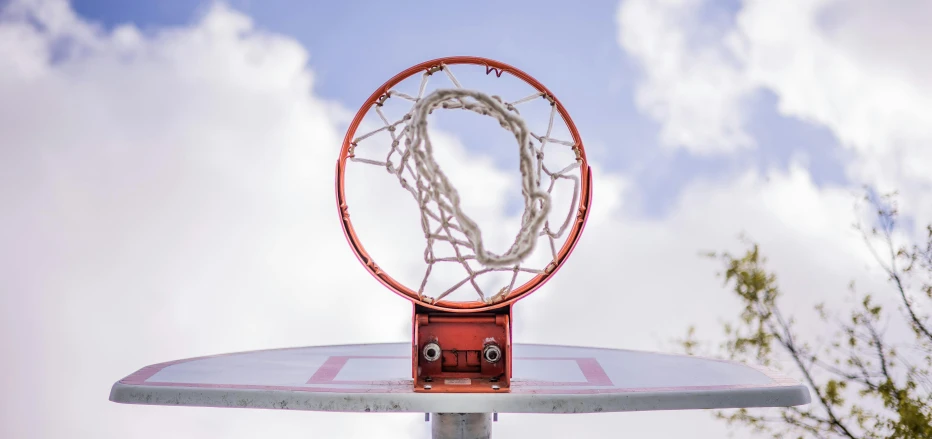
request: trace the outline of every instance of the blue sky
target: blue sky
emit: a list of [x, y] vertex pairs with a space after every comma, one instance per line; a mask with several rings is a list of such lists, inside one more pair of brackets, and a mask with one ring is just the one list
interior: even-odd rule
[[[310, 51], [310, 65], [317, 76], [316, 93], [355, 109], [378, 84], [405, 67], [430, 58], [462, 53], [502, 60], [531, 73], [555, 91], [572, 114], [587, 143], [605, 148], [590, 147], [590, 155], [608, 169], [628, 173], [641, 194], [639, 204], [630, 208], [650, 217], [664, 214], [683, 189], [696, 179], [722, 180], [751, 168], [786, 170], [792, 159], [803, 154], [817, 184], [845, 184], [844, 153], [828, 130], [777, 113], [774, 95], [760, 91], [747, 103], [748, 129], [758, 144], [755, 148], [727, 154], [695, 154], [683, 149], [666, 150], [659, 146], [658, 123], [637, 110], [635, 103], [635, 87], [641, 73], [638, 64], [616, 43], [618, 2], [601, 0], [577, 4], [561, 1], [471, 2], [468, 7], [453, 7], [441, 2], [400, 1], [396, 2], [262, 1], [234, 0], [226, 3], [252, 17], [259, 27], [296, 38]], [[129, 2], [117, 0], [75, 0], [75, 12], [108, 28], [130, 22], [144, 30], [188, 24], [199, 17], [209, 4], [191, 1]], [[738, 4], [732, 0], [703, 5], [702, 16], [711, 23], [730, 24]]]

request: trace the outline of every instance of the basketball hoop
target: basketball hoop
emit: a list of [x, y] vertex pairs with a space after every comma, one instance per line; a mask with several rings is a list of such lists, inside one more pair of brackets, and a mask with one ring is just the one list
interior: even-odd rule
[[[578, 241], [591, 208], [591, 173], [579, 134], [565, 109], [549, 90], [525, 73], [503, 63], [476, 57], [452, 57], [423, 62], [396, 75], [369, 96], [349, 126], [336, 167], [336, 194], [342, 225], [350, 246], [367, 270], [386, 287], [413, 302], [412, 342], [310, 347], [247, 352], [179, 360], [147, 366], [113, 384], [109, 400], [123, 403], [180, 406], [229, 407], [348, 412], [425, 412], [435, 439], [489, 438], [498, 413], [596, 413], [600, 412], [796, 406], [811, 402], [808, 387], [766, 368], [713, 359], [602, 348], [521, 344], [512, 343], [512, 304], [541, 287], [561, 267]], [[469, 111], [495, 119], [517, 141], [524, 211], [513, 244], [500, 254], [489, 249], [474, 219], [465, 211], [457, 191], [433, 157], [433, 145], [427, 131], [427, 115], [436, 109]], [[427, 245], [424, 252], [426, 267], [423, 280], [413, 288], [388, 275], [365, 249], [350, 219], [345, 180], [349, 163], [389, 172], [415, 200]], [[470, 65], [478, 69], [477, 77], [496, 83], [512, 75], [535, 91], [513, 101], [462, 86], [451, 70]], [[465, 280], [440, 290], [425, 287], [435, 264], [455, 264], [465, 271]], [[551, 225], [549, 217], [556, 206], [552, 192], [557, 181], [574, 183], [569, 212]], [[548, 117], [545, 131], [535, 132], [524, 118], [526, 104], [539, 98]], [[511, 271], [511, 282], [497, 291], [483, 291], [476, 281], [477, 276]], [[389, 137], [380, 160], [356, 154], [364, 142]], [[563, 157], [573, 163], [553, 169], [544, 163], [547, 146], [570, 149]], [[398, 119], [389, 119], [382, 107], [393, 100], [410, 101], [412, 107]], [[461, 286], [472, 286], [479, 300], [457, 301], [448, 294]], [[427, 93], [428, 78], [441, 73], [452, 86]], [[421, 75], [418, 91], [407, 95], [396, 88], [403, 80]], [[374, 113], [380, 127], [359, 134], [365, 115]], [[552, 132], [557, 115], [566, 126], [568, 140]], [[542, 238], [550, 249], [541, 259], [532, 254]], [[449, 245], [455, 256], [437, 256], [435, 245]], [[527, 260], [546, 261], [542, 267], [528, 267]], [[519, 272], [531, 278], [518, 284]], [[520, 365], [513, 377], [513, 360]], [[411, 375], [404, 369], [410, 361]]]
[[[488, 59], [472, 57], [451, 57], [428, 61], [404, 70], [379, 87], [364, 103], [349, 126], [336, 167], [336, 197], [343, 228], [351, 248], [368, 271], [385, 286], [414, 303], [412, 359], [415, 392], [510, 392], [512, 369], [511, 336], [512, 304], [542, 286], [563, 264], [581, 236], [591, 205], [591, 173], [580, 136], [567, 111], [553, 93], [531, 76], [511, 66]], [[510, 248], [499, 255], [487, 249], [480, 228], [461, 206], [459, 193], [434, 158], [433, 147], [427, 128], [427, 116], [437, 109], [469, 111], [494, 118], [517, 142], [524, 208], [520, 228]], [[379, 167], [396, 177], [401, 188], [411, 194], [420, 211], [421, 227], [426, 239], [424, 277], [415, 290], [387, 274], [365, 249], [353, 226], [345, 188], [346, 169], [349, 163]], [[469, 65], [484, 67], [486, 76], [512, 75], [534, 89], [530, 94], [510, 100], [463, 87], [450, 66]], [[424, 289], [436, 263], [460, 264], [466, 276], [438, 294]], [[550, 223], [551, 193], [559, 180], [573, 183], [572, 201], [562, 222], [554, 231]], [[545, 132], [531, 130], [517, 107], [540, 98], [550, 104]], [[482, 274], [511, 271], [511, 282], [497, 291], [484, 291], [475, 280]], [[544, 162], [548, 146], [571, 149], [573, 161], [552, 171]], [[523, 264], [541, 239], [548, 241], [552, 257], [546, 265], [534, 269]], [[409, 101], [412, 107], [395, 121], [388, 118], [382, 108], [391, 99]], [[449, 294], [469, 282], [479, 300], [459, 301], [445, 299]], [[420, 74], [418, 92], [413, 96], [395, 89], [399, 83]], [[427, 85], [432, 75], [442, 73], [452, 86], [427, 93]], [[357, 132], [367, 114], [374, 112], [382, 126], [363, 133]], [[384, 160], [357, 157], [357, 149], [382, 147]], [[557, 115], [564, 122], [571, 139], [552, 138]], [[378, 134], [389, 133], [389, 145], [362, 145]], [[455, 256], [436, 256], [435, 244], [450, 245]], [[531, 273], [533, 278], [516, 287], [518, 273]], [[556, 241], [566, 232], [567, 238], [558, 251]]]
[[[582, 233], [589, 211], [591, 199], [591, 173], [581, 138], [567, 111], [553, 93], [529, 75], [509, 65], [488, 59], [475, 57], [448, 57], [420, 63], [396, 75], [376, 90], [363, 104], [348, 128], [337, 164], [336, 177], [336, 196], [344, 232], [351, 247], [361, 262], [373, 276], [392, 291], [426, 308], [452, 312], [483, 312], [505, 307], [535, 291], [554, 275], [570, 254]], [[513, 133], [518, 143], [525, 209], [521, 229], [512, 246], [500, 256], [485, 248], [480, 229], [459, 206], [457, 193], [432, 157], [432, 145], [426, 131], [426, 116], [436, 109], [459, 109], [493, 117], [507, 130]], [[411, 193], [421, 210], [422, 225], [427, 241], [425, 252], [426, 271], [422, 282], [413, 288], [398, 281], [383, 270], [365, 249], [353, 226], [345, 186], [346, 169], [350, 163], [379, 166], [397, 177], [401, 187]], [[472, 65], [484, 67], [486, 75], [512, 75], [533, 88], [533, 93], [511, 101], [466, 88], [458, 81], [451, 66]], [[438, 263], [457, 263], [463, 265], [466, 276], [459, 283], [433, 296], [424, 289], [433, 266]], [[573, 181], [574, 185], [573, 201], [564, 221], [554, 230], [547, 218], [550, 208], [549, 193], [559, 180]], [[546, 131], [538, 133], [528, 128], [519, 112], [520, 105], [536, 99], [545, 99], [552, 107]], [[390, 132], [391, 145], [381, 145], [385, 150], [385, 161], [356, 157], [356, 149], [382, 131]], [[573, 149], [575, 161], [559, 170], [551, 170], [542, 162], [547, 146]], [[545, 239], [552, 249], [552, 260], [543, 267], [531, 268], [522, 266], [521, 261], [535, 248], [539, 239]], [[512, 271], [511, 283], [496, 291], [483, 291], [476, 282], [477, 276], [496, 271]], [[389, 120], [381, 110], [388, 99], [400, 99], [412, 102], [412, 108], [400, 120]], [[444, 300], [452, 291], [469, 282], [480, 299], [472, 301]], [[442, 73], [453, 87], [425, 95], [426, 86], [431, 76]], [[416, 75], [421, 76], [418, 95], [414, 96], [395, 90], [396, 85]], [[375, 130], [357, 133], [365, 116], [371, 112], [377, 113], [383, 125]], [[571, 139], [558, 139], [550, 137], [557, 116], [566, 124]], [[439, 243], [449, 244], [455, 252], [455, 257], [434, 257], [433, 246]], [[522, 285], [515, 285], [518, 273], [530, 273], [535, 276]], [[554, 242], [565, 233], [568, 237], [559, 249]], [[551, 182], [548, 187], [542, 187], [542, 175]], [[477, 262], [483, 267], [474, 268], [469, 261]], [[579, 176], [568, 174], [578, 168]]]

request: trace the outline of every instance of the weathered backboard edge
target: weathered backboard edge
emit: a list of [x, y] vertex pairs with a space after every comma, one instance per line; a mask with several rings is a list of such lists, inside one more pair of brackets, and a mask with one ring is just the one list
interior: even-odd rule
[[620, 394], [576, 395], [495, 394], [426, 394], [420, 393], [400, 394], [319, 393], [273, 390], [237, 390], [237, 397], [224, 389], [135, 386], [116, 383], [111, 390], [110, 401], [133, 404], [275, 409], [342, 412], [435, 412], [458, 413], [583, 413], [765, 407], [782, 407], [808, 404], [810, 400], [808, 389], [801, 385], [775, 387], [764, 389], [713, 390], [688, 392], [645, 392]]
[[[474, 394], [412, 393], [402, 382], [395, 391], [349, 392], [334, 389], [327, 391], [306, 391], [289, 387], [261, 386], [240, 386], [235, 389], [176, 384], [168, 385], [142, 384], [129, 378], [178, 363], [198, 359], [238, 354], [233, 353], [174, 361], [148, 366], [115, 383], [111, 389], [110, 401], [129, 404], [208, 407], [253, 408], [339, 412], [528, 413], [583, 413], [767, 407], [785, 407], [809, 404], [810, 394], [807, 387], [775, 371], [766, 368], [744, 365], [758, 370], [773, 379], [776, 384], [744, 388], [713, 386], [707, 388], [633, 389], [607, 393], [555, 394], [526, 393]], [[722, 362], [740, 364], [723, 360], [711, 359]]]

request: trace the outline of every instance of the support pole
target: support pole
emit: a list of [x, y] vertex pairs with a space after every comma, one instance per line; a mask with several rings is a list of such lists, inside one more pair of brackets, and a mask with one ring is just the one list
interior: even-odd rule
[[490, 439], [492, 422], [490, 413], [431, 413], [432, 431], [432, 439]]

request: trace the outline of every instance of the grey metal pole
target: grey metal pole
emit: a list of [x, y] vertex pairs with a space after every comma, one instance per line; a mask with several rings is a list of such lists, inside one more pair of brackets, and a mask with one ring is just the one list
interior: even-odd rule
[[490, 439], [492, 421], [490, 413], [431, 413], [432, 439]]

